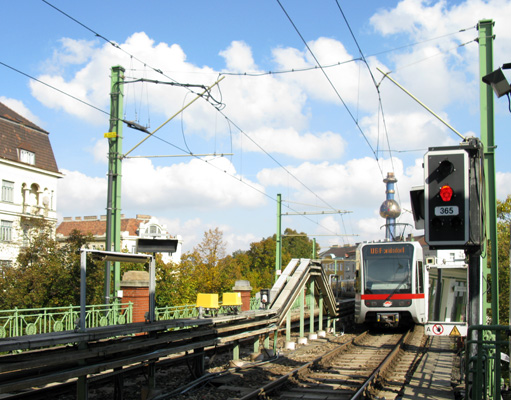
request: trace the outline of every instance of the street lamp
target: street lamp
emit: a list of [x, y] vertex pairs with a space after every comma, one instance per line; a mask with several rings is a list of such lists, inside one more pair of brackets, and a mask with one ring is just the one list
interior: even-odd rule
[[[502, 96], [507, 94], [508, 96], [511, 91], [511, 87], [503, 73], [501, 68], [500, 68], [483, 77], [482, 76], [482, 81], [487, 84], [491, 86], [495, 93], [498, 98], [502, 97]], [[511, 69], [511, 62], [503, 65], [503, 69]]]

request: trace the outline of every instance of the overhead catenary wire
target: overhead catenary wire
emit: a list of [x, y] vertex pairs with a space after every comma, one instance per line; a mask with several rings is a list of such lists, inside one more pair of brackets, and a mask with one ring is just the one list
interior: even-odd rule
[[[154, 134], [156, 130], [152, 134], [143, 127], [132, 121], [121, 120], [129, 126], [139, 131], [142, 131], [151, 135], [147, 137], [153, 137], [181, 151], [185, 154], [192, 156], [220, 170], [240, 182], [241, 182], [254, 190], [264, 195], [275, 202], [278, 200], [270, 196], [242, 179], [230, 174], [205, 160], [197, 155], [187, 151], [172, 143]], [[63, 94], [106, 115], [110, 115], [109, 112], [82, 100], [70, 94], [44, 82], [7, 64], [0, 61], [0, 64], [16, 72]], [[248, 138], [252, 140], [255, 145], [260, 146], [251, 138], [238, 126], [224, 114], [219, 110], [218, 110], [227, 120], [241, 132], [245, 134]], [[313, 220], [309, 218], [305, 217], [307, 219], [311, 222], [333, 233], [335, 233]], [[270, 156], [277, 164], [281, 166], [276, 159]], [[127, 157], [128, 153], [124, 153], [124, 157]], [[285, 170], [292, 176], [291, 172]], [[217, 82], [224, 78], [223, 76]]]
[[285, 9], [280, 1], [281, 0], [276, 0], [279, 5], [286, 16], [309, 52], [313, 58], [327, 80], [329, 84], [334, 91], [346, 110], [365, 140], [367, 144], [373, 153], [374, 157], [378, 160], [378, 157], [376, 153], [363, 130], [355, 117], [344, 100], [331, 80], [328, 75], [322, 67], [321, 64], [310, 47]]
[[[73, 18], [72, 17], [73, 20], [91, 31], [92, 32], [97, 36], [101, 38], [109, 43], [115, 47], [123, 51], [127, 54], [129, 54], [117, 44], [111, 41], [110, 41], [103, 36], [98, 34], [98, 33], [90, 29], [83, 24]], [[48, 1], [43, 0], [46, 3], [54, 8], [56, 8], [47, 2]], [[152, 67], [156, 72], [161, 72], [161, 70], [156, 69]], [[291, 171], [286, 171], [287, 173], [292, 175]], [[390, 152], [390, 148], [389, 146], [389, 150]], [[136, 59], [139, 61], [141, 60]], [[317, 68], [319, 67], [314, 67]], [[374, 149], [373, 152], [374, 154]]]
[[[363, 52], [347, 19], [345, 14], [340, 5], [338, 0], [335, 1], [348, 29], [359, 52], [363, 62], [366, 66], [372, 80], [374, 86], [376, 90], [378, 98], [378, 125], [380, 118], [379, 114], [381, 110], [381, 116], [386, 139], [389, 152], [389, 157], [391, 165], [392, 172], [395, 173], [395, 169], [392, 154], [389, 136], [386, 123], [385, 114], [383, 108], [383, 104], [378, 84]], [[400, 195], [398, 187], [397, 191], [399, 202], [400, 200]], [[383, 171], [380, 169], [383, 179]], [[379, 130], [379, 124], [378, 126], [378, 132]]]
[[[147, 63], [141, 60], [125, 50], [120, 46], [116, 43], [110, 40], [76, 19], [71, 16], [53, 5], [45, 0], [41, 0], [45, 3], [64, 15], [80, 25], [92, 33], [96, 36], [102, 39], [117, 49], [122, 51], [133, 59], [137, 60], [137, 61], [159, 73], [173, 81], [177, 83], [175, 80], [167, 76], [161, 69], [155, 68], [151, 66]], [[140, 129], [135, 127], [139, 124], [132, 124], [130, 125], [136, 129], [144, 131], [147, 133], [150, 133], [145, 129]], [[221, 112], [220, 107], [214, 107], [221, 113], [225, 116], [226, 115]], [[285, 171], [292, 176], [294, 176], [287, 170]], [[274, 157], [270, 157], [275, 161], [277, 160]], [[280, 163], [277, 164], [283, 167]], [[211, 105], [211, 102], [207, 102]], [[318, 197], [316, 193], [316, 197]], [[264, 153], [268, 154], [267, 152]]]

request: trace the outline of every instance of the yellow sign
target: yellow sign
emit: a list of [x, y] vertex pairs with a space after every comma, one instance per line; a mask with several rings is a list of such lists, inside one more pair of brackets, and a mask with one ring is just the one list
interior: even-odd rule
[[455, 325], [451, 331], [450, 336], [461, 336], [461, 335], [457, 327]]
[[115, 138], [117, 137], [117, 133], [115, 132], [106, 132], [108, 133], [104, 133], [104, 138]]

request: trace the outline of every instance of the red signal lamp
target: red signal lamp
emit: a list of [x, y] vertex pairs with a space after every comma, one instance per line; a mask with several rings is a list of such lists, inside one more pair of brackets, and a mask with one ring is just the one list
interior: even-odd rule
[[453, 195], [453, 190], [449, 185], [445, 185], [440, 188], [440, 190], [439, 195], [444, 202], [448, 202], [452, 199]]

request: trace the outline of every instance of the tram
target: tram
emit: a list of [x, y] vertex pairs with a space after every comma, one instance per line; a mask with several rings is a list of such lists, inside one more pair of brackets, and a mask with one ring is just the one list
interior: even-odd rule
[[363, 243], [358, 246], [356, 254], [355, 311], [355, 323], [394, 327], [409, 325], [416, 323], [423, 324], [427, 321], [425, 291], [425, 272], [423, 264], [423, 251], [421, 245], [417, 242], [376, 242], [374, 243]]

